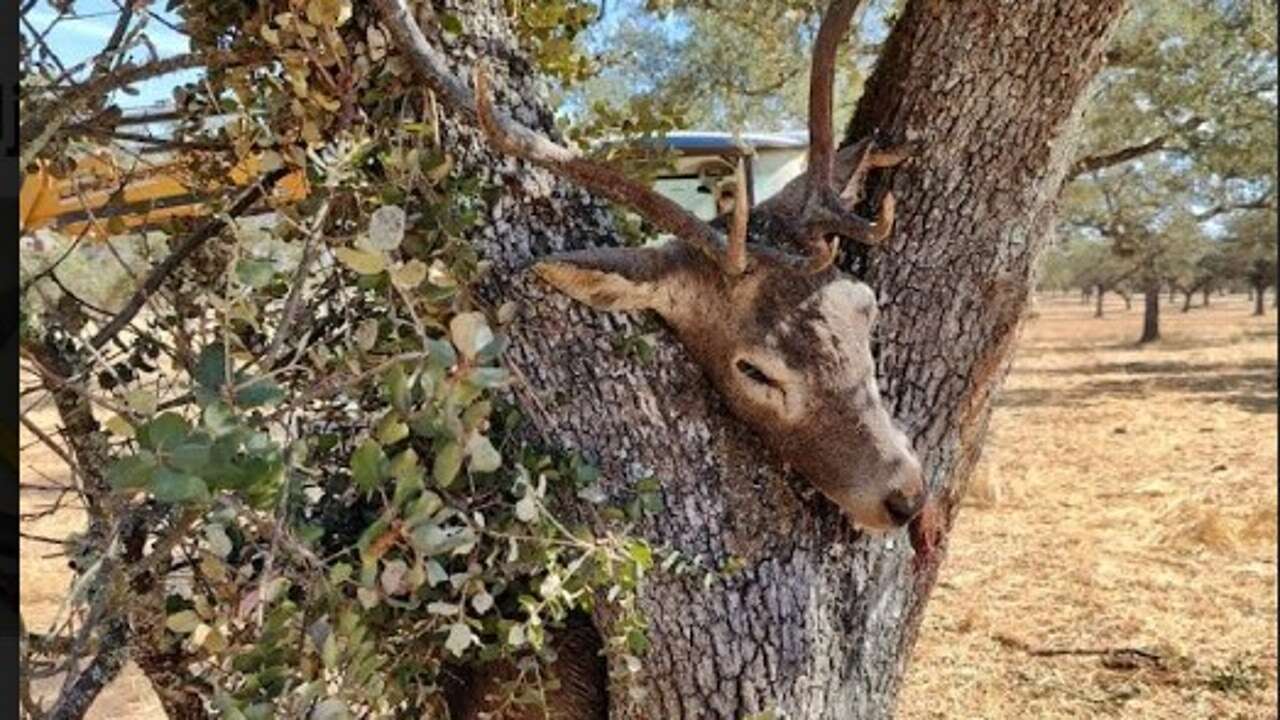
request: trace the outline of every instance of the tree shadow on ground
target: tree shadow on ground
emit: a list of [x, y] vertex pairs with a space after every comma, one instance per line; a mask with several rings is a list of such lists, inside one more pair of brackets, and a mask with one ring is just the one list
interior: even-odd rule
[[1194, 375], [1246, 373], [1250, 374], [1256, 371], [1270, 371], [1274, 374], [1277, 368], [1276, 362], [1264, 359], [1258, 359], [1245, 362], [1218, 362], [1198, 363], [1179, 361], [1092, 363], [1093, 364], [1051, 368], [1030, 368], [1020, 371], [1026, 375], [1056, 375], [1060, 376], [1081, 375]]
[[[1059, 344], [1041, 344], [1031, 343], [1018, 349], [1018, 358], [1033, 358], [1051, 355], [1075, 355], [1141, 351], [1145, 347], [1136, 343], [1136, 339], [1117, 342], [1105, 342], [1082, 344], [1078, 342]], [[1163, 350], [1202, 349], [1229, 347], [1261, 339], [1276, 339], [1278, 334], [1277, 328], [1248, 329], [1238, 334], [1216, 338], [1169, 337], [1150, 347]]]
[[1114, 398], [1135, 399], [1166, 393], [1192, 396], [1193, 401], [1215, 404], [1230, 404], [1248, 412], [1277, 414], [1277, 365], [1268, 361], [1255, 361], [1243, 364], [1163, 362], [1143, 363], [1116, 363], [1023, 371], [1029, 374], [1090, 377], [1102, 375], [1123, 375], [1128, 376], [1100, 378], [1067, 387], [1046, 388], [1042, 387], [1006, 389], [996, 401], [998, 407], [1044, 407], [1093, 404]]

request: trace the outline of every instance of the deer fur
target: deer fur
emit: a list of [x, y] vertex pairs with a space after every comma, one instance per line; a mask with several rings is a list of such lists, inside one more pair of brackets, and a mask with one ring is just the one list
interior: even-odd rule
[[663, 318], [740, 419], [749, 424], [779, 457], [795, 467], [862, 528], [885, 529], [908, 522], [924, 500], [920, 467], [904, 435], [895, 428], [880, 399], [869, 342], [878, 310], [871, 289], [830, 268], [815, 275], [796, 268], [783, 254], [752, 246], [747, 272], [728, 280], [704, 253], [678, 239], [656, 248], [600, 248], [556, 256], [536, 264], [537, 274], [566, 295], [601, 310], [653, 310]]

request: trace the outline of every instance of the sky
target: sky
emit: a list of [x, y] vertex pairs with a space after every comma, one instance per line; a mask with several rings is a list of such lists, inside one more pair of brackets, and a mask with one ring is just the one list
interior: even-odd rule
[[[30, 38], [33, 27], [36, 33], [43, 33], [53, 24], [46, 37], [47, 43], [68, 68], [99, 53], [111, 35], [119, 10], [111, 0], [78, 0], [75, 4], [76, 16], [67, 16], [55, 23], [57, 13], [46, 0], [42, 0], [26, 15], [26, 23], [20, 26], [22, 32]], [[111, 99], [125, 109], [146, 106], [171, 100], [173, 86], [199, 78], [199, 70], [190, 70], [136, 84], [137, 96], [118, 93]], [[161, 19], [176, 24], [177, 18], [171, 13], [163, 12], [164, 2], [151, 3], [152, 12], [157, 16], [149, 19], [145, 33], [161, 58], [182, 54], [190, 51], [187, 38], [165, 26]], [[130, 55], [140, 61], [146, 59], [146, 50], [140, 47]]]
[[[46, 37], [49, 45], [69, 66], [99, 53], [112, 33], [119, 10], [113, 0], [76, 0], [76, 17], [66, 17], [56, 23]], [[145, 106], [171, 100], [173, 86], [199, 78], [199, 70], [189, 70], [134, 85], [139, 95], [133, 96], [119, 93], [111, 99], [125, 109]], [[173, 13], [164, 11], [165, 2], [152, 2], [149, 9], [157, 16], [149, 21], [145, 32], [161, 58], [189, 52], [187, 38], [166, 26], [161, 20], [177, 25], [179, 18]], [[645, 2], [641, 0], [609, 0], [603, 18], [588, 30], [585, 40], [588, 47], [599, 49], [608, 44], [619, 24], [629, 17], [645, 12]], [[882, 3], [876, 2], [865, 13], [860, 30], [864, 41], [879, 41], [886, 32]], [[41, 34], [56, 20], [57, 14], [47, 0], [41, 0], [25, 19], [31, 26], [21, 25], [22, 32], [30, 36], [32, 29]], [[660, 20], [651, 18], [655, 26], [675, 39], [688, 32], [686, 25], [674, 16]], [[138, 60], [145, 59], [145, 50], [139, 49], [131, 55]]]

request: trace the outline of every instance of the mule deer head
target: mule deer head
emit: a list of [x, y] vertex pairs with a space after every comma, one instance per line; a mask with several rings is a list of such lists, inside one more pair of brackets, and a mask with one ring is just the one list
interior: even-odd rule
[[449, 74], [442, 57], [420, 37], [412, 39], [415, 66], [460, 110], [473, 113], [495, 148], [546, 168], [596, 194], [628, 206], [676, 239], [660, 247], [594, 249], [551, 256], [536, 264], [537, 274], [570, 297], [602, 310], [654, 310], [664, 319], [741, 420], [863, 528], [883, 529], [907, 523], [924, 506], [925, 494], [920, 465], [903, 433], [895, 427], [881, 401], [869, 342], [878, 311], [872, 290], [832, 268], [839, 237], [879, 246], [891, 231], [895, 199], [886, 192], [872, 221], [853, 213], [869, 169], [895, 165], [906, 157], [903, 148], [883, 148], [871, 137], [835, 153], [832, 125], [832, 90], [836, 49], [855, 12], [860, 0], [833, 0], [816, 35], [809, 100], [810, 150], [808, 170], [749, 216], [744, 176], [739, 164], [734, 209], [726, 222], [708, 223], [646, 186], [605, 165], [592, 163], [494, 108], [487, 73], [477, 68], [474, 95]]

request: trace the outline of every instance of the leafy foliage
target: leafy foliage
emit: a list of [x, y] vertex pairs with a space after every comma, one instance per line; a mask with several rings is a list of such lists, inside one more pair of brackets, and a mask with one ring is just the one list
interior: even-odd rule
[[[237, 219], [174, 271], [118, 335], [101, 344], [93, 338], [167, 253], [189, 236], [198, 220], [170, 219], [150, 228], [147, 238], [114, 224], [103, 236], [68, 237], [52, 229], [23, 239], [40, 251], [25, 259], [24, 346], [69, 374], [44, 377], [49, 391], [73, 385], [77, 397], [110, 409], [102, 425], [79, 429], [72, 446], [101, 448], [102, 467], [87, 467], [86, 503], [94, 514], [78, 584], [149, 587], [147, 600], [122, 606], [120, 593], [77, 593], [73, 603], [83, 618], [117, 615], [158, 631], [148, 641], [208, 687], [202, 699], [225, 717], [386, 717], [438, 711], [449, 666], [506, 659], [521, 671], [508, 691], [514, 702], [538, 701], [556, 633], [569, 616], [609, 604], [607, 648], [622, 684], [641, 669], [647, 641], [636, 598], [648, 573], [696, 571], [700, 563], [631, 537], [631, 524], [663, 509], [655, 478], [640, 479], [627, 497], [606, 497], [588, 460], [541, 446], [509, 401], [514, 379], [503, 361], [512, 307], [488, 308], [473, 290], [488, 268], [467, 237], [497, 193], [480, 178], [461, 175], [439, 133], [434, 99], [410, 74], [367, 5], [344, 0], [283, 0], [254, 3], [189, 0], [179, 8], [194, 50], [268, 59], [219, 67], [180, 89], [176, 134], [193, 146], [172, 159], [194, 181], [216, 188], [245, 168], [291, 170], [306, 176], [302, 196], [269, 196], [270, 215]], [[593, 4], [569, 1], [507, 4], [517, 33], [541, 69], [565, 83], [577, 82], [593, 71], [574, 39], [596, 16]], [[117, 168], [132, 151], [85, 136], [69, 135], [42, 148], [37, 159], [64, 174], [84, 172], [88, 158], [111, 156]], [[659, 132], [677, 123], [657, 110], [634, 117], [622, 112], [572, 134], [582, 142], [621, 125], [625, 134]], [[467, 34], [459, 19], [418, 4], [419, 21], [446, 46]], [[607, 522], [600, 533], [557, 513], [558, 497], [586, 498]], [[125, 564], [121, 527], [140, 527], [144, 542]], [[85, 621], [74, 632], [87, 639], [101, 628]], [[155, 571], [163, 582], [138, 580]]]

